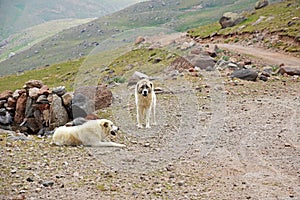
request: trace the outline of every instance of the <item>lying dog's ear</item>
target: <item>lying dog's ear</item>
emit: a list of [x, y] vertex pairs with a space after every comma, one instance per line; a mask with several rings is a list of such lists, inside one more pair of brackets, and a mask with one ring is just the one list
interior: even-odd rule
[[106, 128], [110, 125], [109, 124], [108, 122], [104, 122], [103, 126]]

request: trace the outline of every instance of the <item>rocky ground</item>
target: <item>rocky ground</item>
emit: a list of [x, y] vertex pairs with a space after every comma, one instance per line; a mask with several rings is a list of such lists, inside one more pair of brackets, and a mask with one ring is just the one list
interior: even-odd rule
[[[163, 73], [150, 74], [157, 77], [154, 82], [158, 89], [158, 101], [157, 110], [158, 124], [150, 129], [137, 129], [135, 125], [135, 115], [133, 90], [122, 83], [113, 89], [115, 101], [109, 111], [114, 122], [121, 128], [120, 136], [112, 139], [127, 145], [124, 149], [105, 148], [59, 147], [51, 145], [51, 138], [26, 137], [21, 140], [4, 133], [0, 134], [1, 154], [1, 180], [0, 199], [7, 199], [155, 199], [300, 199], [300, 153], [299, 149], [300, 141], [300, 103], [299, 88], [300, 78], [296, 76], [273, 75], [268, 81], [255, 81], [231, 80], [226, 71], [201, 71], [195, 74], [187, 72], [174, 76], [169, 76]], [[252, 56], [247, 58], [260, 65], [267, 61]], [[240, 54], [229, 54], [233, 58], [239, 59]], [[290, 59], [282, 54], [284, 60]]]

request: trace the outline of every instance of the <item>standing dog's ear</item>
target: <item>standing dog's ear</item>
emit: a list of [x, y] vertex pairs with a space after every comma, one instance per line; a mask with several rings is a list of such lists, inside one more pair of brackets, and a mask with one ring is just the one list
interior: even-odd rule
[[151, 89], [155, 89], [153, 87], [153, 83], [151, 81], [150, 84]]

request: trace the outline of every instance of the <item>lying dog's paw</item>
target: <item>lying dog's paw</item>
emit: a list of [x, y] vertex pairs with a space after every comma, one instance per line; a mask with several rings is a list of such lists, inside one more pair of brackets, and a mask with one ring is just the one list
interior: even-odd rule
[[142, 129], [144, 127], [140, 124], [139, 124], [136, 126], [140, 129]]

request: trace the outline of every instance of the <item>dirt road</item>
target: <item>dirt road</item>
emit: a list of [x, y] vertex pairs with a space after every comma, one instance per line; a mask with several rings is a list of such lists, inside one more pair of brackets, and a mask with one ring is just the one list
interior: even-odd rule
[[[233, 83], [227, 76], [216, 71], [208, 72], [203, 71], [201, 77], [179, 76], [174, 77], [166, 76], [160, 71], [151, 75], [157, 78], [154, 83], [164, 91], [157, 95], [158, 125], [148, 129], [136, 129], [133, 91], [124, 84], [117, 85], [113, 90], [115, 100], [111, 108], [105, 112], [111, 113], [111, 118], [122, 130], [121, 135], [113, 140], [127, 144], [126, 149], [105, 148], [59, 147], [50, 145], [51, 138], [32, 138], [28, 141], [15, 141], [2, 134], [0, 142], [1, 162], [0, 199], [165, 199], [300, 199], [300, 102], [299, 89], [300, 79], [296, 77], [280, 77], [271, 81], [243, 82]], [[296, 65], [298, 61], [284, 59], [286, 63]], [[264, 60], [277, 54], [260, 54], [265, 55]], [[254, 49], [246, 52], [258, 53]]]
[[256, 59], [259, 59], [266, 63], [268, 63], [271, 65], [275, 65], [280, 66], [278, 65], [283, 64], [287, 66], [295, 66], [300, 67], [300, 58], [295, 57], [288, 55], [276, 52], [269, 51], [261, 48], [238, 45], [230, 44], [212, 44], [217, 46], [222, 49], [227, 49], [231, 51], [236, 52], [247, 55]]

